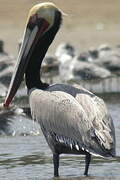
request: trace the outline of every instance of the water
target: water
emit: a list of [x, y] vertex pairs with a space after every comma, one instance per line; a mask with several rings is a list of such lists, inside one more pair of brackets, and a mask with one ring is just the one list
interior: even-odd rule
[[52, 154], [44, 138], [40, 129], [39, 125], [34, 123], [25, 116], [20, 116], [20, 115], [8, 117], [12, 120], [11, 126], [14, 136], [5, 136], [7, 135], [0, 136], [0, 180], [14, 180], [12, 179], [19, 180], [53, 180], [57, 179], [62, 180], [111, 180], [119, 180], [120, 178], [120, 132], [120, 102], [119, 97], [115, 100], [112, 96], [113, 101], [108, 98], [107, 103], [110, 112], [114, 120], [115, 127], [116, 131], [117, 149], [117, 159], [108, 160], [100, 158], [93, 157], [90, 167], [89, 171], [90, 175], [89, 177], [83, 177], [84, 167], [84, 157], [72, 155], [62, 155], [60, 161], [60, 178], [53, 178], [53, 173]]

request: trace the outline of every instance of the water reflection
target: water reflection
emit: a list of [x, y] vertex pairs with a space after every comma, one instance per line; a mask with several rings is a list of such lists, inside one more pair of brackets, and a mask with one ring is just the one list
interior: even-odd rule
[[[90, 170], [91, 169], [91, 172], [89, 177], [80, 176], [83, 174], [83, 170], [84, 170], [84, 157], [69, 155], [69, 156], [63, 155], [63, 156], [61, 156], [61, 160], [60, 160], [60, 171], [61, 171], [61, 177], [58, 178], [52, 178], [53, 177], [52, 155], [48, 148], [47, 144], [44, 144], [44, 138], [39, 136], [42, 147], [39, 151], [32, 151], [36, 149], [38, 150], [38, 147], [36, 148], [35, 146], [38, 146], [38, 136], [37, 139], [35, 140], [36, 142], [34, 145], [35, 148], [32, 148], [33, 138], [29, 137], [27, 137], [27, 141], [29, 140], [30, 141], [31, 139], [32, 143], [29, 143], [29, 148], [27, 147], [27, 145], [25, 146], [25, 141], [23, 142], [23, 145], [24, 145], [24, 152], [21, 152], [21, 151], [17, 152], [16, 151], [14, 152], [15, 149], [14, 148], [12, 148], [12, 151], [8, 153], [4, 153], [0, 155], [0, 169], [2, 169], [3, 168], [9, 170], [9, 175], [11, 175], [12, 178], [14, 174], [15, 177], [21, 168], [24, 173], [19, 179], [23, 180], [21, 179], [42, 180], [45, 179], [45, 180], [55, 180], [58, 179], [58, 180], [77, 180], [81, 179], [81, 180], [96, 179], [99, 180], [99, 179], [111, 179], [112, 180], [112, 178], [117, 179], [117, 176], [118, 176], [118, 180], [120, 176], [120, 173], [119, 173], [120, 158], [118, 157], [117, 159], [111, 159], [111, 160], [101, 159], [101, 158], [97, 158], [95, 157], [93, 159], [91, 164]], [[4, 169], [2, 173], [5, 175]], [[27, 172], [27, 177], [24, 177]], [[10, 179], [6, 175], [6, 178]], [[26, 150], [29, 149], [29, 152]], [[14, 137], [14, 140], [15, 140], [15, 137]], [[14, 142], [12, 141], [11, 143]], [[48, 179], [49, 176], [50, 178]], [[110, 169], [112, 170], [110, 171]], [[32, 176], [32, 178], [30, 178]], [[21, 141], [23, 138], [22, 138]], [[26, 139], [26, 138], [24, 140]], [[102, 177], [101, 176], [102, 175]]]
[[[40, 164], [38, 165], [43, 164], [51, 164], [52, 162], [52, 158], [51, 156], [47, 156], [42, 152], [37, 154], [35, 153], [23, 156], [18, 158], [19, 157], [13, 157], [11, 160], [10, 157], [12, 154], [3, 153], [5, 154], [0, 154], [1, 159], [0, 162], [0, 166], [6, 165], [10, 168], [14, 168], [12, 166], [13, 163], [16, 166], [23, 166], [31, 164]], [[66, 166], [70, 165], [74, 167], [74, 166], [79, 167], [80, 164], [83, 164], [84, 166], [84, 157], [78, 156], [80, 157], [74, 156], [65, 156], [61, 157], [61, 164], [62, 166]], [[120, 163], [120, 157], [114, 158], [112, 158], [109, 160], [104, 159], [100, 158], [102, 159], [94, 157], [93, 158], [92, 163], [90, 163], [94, 165], [97, 164], [97, 166], [101, 166], [106, 163]]]
[[[71, 177], [63, 178], [56, 178], [46, 179], [49, 180], [113, 180], [113, 177], [102, 177], [92, 176], [86, 177], [80, 176], [82, 177], [78, 177], [70, 178]], [[36, 179], [34, 180], [38, 180], [40, 179]], [[33, 180], [32, 178], [31, 180]], [[116, 178], [116, 180], [117, 180], [117, 179]]]

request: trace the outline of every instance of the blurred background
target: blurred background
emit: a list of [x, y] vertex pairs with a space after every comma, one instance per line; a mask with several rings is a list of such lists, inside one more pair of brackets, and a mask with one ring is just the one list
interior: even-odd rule
[[[84, 157], [68, 156], [64, 155], [61, 159], [61, 165], [60, 169], [62, 176], [58, 179], [63, 180], [81, 180], [86, 179], [103, 180], [120, 179], [120, 121], [120, 40], [120, 1], [118, 0], [51, 0], [66, 14], [63, 18], [63, 22], [60, 30], [49, 49], [44, 61], [42, 68], [43, 75], [42, 78], [48, 83], [61, 82], [74, 84], [76, 83], [81, 85], [104, 99], [115, 124], [116, 134], [117, 158], [108, 161], [100, 158], [94, 157], [91, 164], [90, 171], [91, 176], [86, 178], [82, 176], [84, 167]], [[0, 180], [11, 180], [15, 179], [22, 180], [45, 180], [53, 180], [52, 154], [41, 132], [39, 125], [31, 120], [29, 105], [24, 82], [23, 82], [21, 87], [16, 96], [14, 102], [15, 106], [7, 111], [2, 111], [0, 105]], [[28, 13], [30, 8], [37, 3], [46, 2], [42, 0], [0, 0], [0, 102], [3, 102], [6, 95], [19, 50]]]
[[[64, 21], [62, 27], [55, 40], [51, 47], [51, 53], [53, 51], [52, 47], [56, 47], [60, 43], [65, 41], [72, 43], [79, 51], [83, 51], [91, 47], [96, 47], [103, 43], [107, 43], [113, 46], [120, 43], [120, 38], [119, 33], [120, 25], [119, 21], [120, 13], [120, 1], [118, 0], [112, 1], [114, 0], [100, 0], [102, 1], [94, 0], [65, 0], [67, 1], [61, 0], [51, 0], [55, 3], [69, 16], [64, 16]], [[46, 2], [42, 0], [14, 0], [10, 1], [6, 0], [0, 0], [0, 36], [5, 42], [5, 47], [6, 51], [10, 53], [17, 54], [18, 50], [17, 45], [18, 47], [18, 42], [22, 37], [23, 31], [25, 26], [26, 20], [28, 13], [28, 11], [35, 3]]]

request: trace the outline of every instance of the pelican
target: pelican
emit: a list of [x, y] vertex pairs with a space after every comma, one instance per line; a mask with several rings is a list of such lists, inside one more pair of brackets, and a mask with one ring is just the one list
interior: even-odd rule
[[30, 11], [27, 22], [24, 34], [24, 37], [18, 59], [15, 69], [4, 104], [5, 108], [9, 107], [12, 100], [15, 95], [17, 90], [19, 87], [25, 73], [25, 77], [26, 85], [28, 90], [29, 100], [31, 111], [33, 119], [37, 120], [41, 127], [43, 133], [49, 146], [52, 151], [53, 155], [54, 172], [54, 176], [59, 176], [59, 160], [60, 154], [66, 153], [72, 154], [85, 155], [85, 170], [84, 174], [88, 176], [88, 171], [91, 158], [91, 155], [106, 157], [111, 157], [115, 156], [115, 133], [113, 123], [105, 104], [104, 104], [103, 100], [99, 98], [90, 92], [80, 86], [73, 86], [65, 84], [56, 84], [50, 85], [42, 82], [40, 75], [40, 70], [42, 61], [48, 49], [60, 27], [62, 20], [62, 11], [56, 7], [53, 3], [42, 3], [34, 6]]

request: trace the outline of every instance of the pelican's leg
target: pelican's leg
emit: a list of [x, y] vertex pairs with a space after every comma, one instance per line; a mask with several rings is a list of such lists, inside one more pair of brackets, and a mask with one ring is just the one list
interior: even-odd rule
[[88, 172], [89, 166], [91, 159], [91, 154], [87, 153], [85, 157], [85, 170], [84, 175], [88, 176]]
[[59, 169], [58, 171], [59, 167], [59, 154], [57, 153], [53, 153], [53, 157], [54, 171], [54, 176], [57, 177], [59, 176]]

